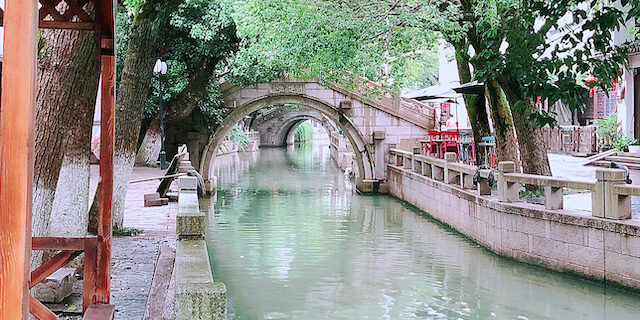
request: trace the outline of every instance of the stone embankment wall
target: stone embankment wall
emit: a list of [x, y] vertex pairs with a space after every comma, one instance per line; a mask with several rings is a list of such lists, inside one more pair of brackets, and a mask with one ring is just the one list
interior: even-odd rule
[[[178, 203], [179, 207], [176, 219], [176, 232], [178, 237], [174, 272], [176, 281], [175, 309], [175, 319], [180, 320], [202, 319], [221, 320], [226, 319], [226, 288], [224, 283], [214, 281], [204, 235], [206, 227], [206, 215], [200, 211], [197, 192], [198, 182], [196, 177], [183, 176], [178, 179], [179, 187]], [[190, 161], [183, 161], [180, 166], [190, 166]]]
[[[516, 202], [510, 203], [502, 202], [490, 195], [479, 195], [479, 191], [456, 183], [453, 179], [431, 178], [436, 175], [424, 174], [426, 170], [416, 170], [415, 165], [407, 167], [405, 159], [405, 165], [394, 163], [388, 165], [388, 178], [389, 190], [391, 194], [416, 206], [438, 220], [450, 226], [471, 239], [496, 253], [516, 260], [546, 267], [550, 269], [575, 273], [591, 278], [610, 280], [629, 287], [640, 288], [640, 222], [636, 220], [615, 220], [590, 216], [568, 210], [547, 210], [544, 206]], [[452, 184], [444, 183], [449, 180]]]

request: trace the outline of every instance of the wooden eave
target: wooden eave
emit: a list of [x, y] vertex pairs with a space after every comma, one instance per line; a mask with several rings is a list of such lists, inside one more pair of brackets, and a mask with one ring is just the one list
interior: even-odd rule
[[[115, 0], [38, 0], [40, 5], [39, 14], [39, 28], [44, 29], [59, 29], [92, 30], [95, 32], [96, 40], [101, 49], [100, 55], [114, 55], [114, 49], [115, 10], [116, 6]], [[89, 3], [93, 3], [95, 10], [95, 18], [92, 18], [86, 9]], [[0, 8], [0, 26], [3, 26], [4, 19], [4, 11]], [[61, 8], [67, 7], [63, 10], [58, 10]]]

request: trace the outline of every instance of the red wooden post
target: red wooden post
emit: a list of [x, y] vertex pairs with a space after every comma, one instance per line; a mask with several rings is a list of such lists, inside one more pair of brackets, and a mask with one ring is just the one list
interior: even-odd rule
[[4, 50], [2, 80], [2, 116], [0, 120], [2, 142], [0, 145], [0, 319], [27, 319], [29, 315], [29, 297], [27, 288], [30, 268], [32, 188], [34, 157], [34, 128], [33, 124], [36, 88], [35, 83], [37, 37], [38, 1], [5, 0], [4, 25]]
[[95, 303], [96, 285], [97, 239], [93, 238], [86, 238], [84, 242], [84, 251], [85, 255], [84, 259], [83, 290], [83, 294], [82, 298], [83, 304], [83, 312], [87, 310], [88, 306], [93, 303]]
[[100, 157], [100, 177], [101, 185], [99, 197], [98, 232], [97, 268], [96, 289], [96, 302], [101, 303], [109, 303], [110, 297], [110, 275], [111, 253], [112, 219], [113, 172], [114, 126], [114, 108], [115, 96], [114, 79], [115, 57], [102, 55], [101, 111]]

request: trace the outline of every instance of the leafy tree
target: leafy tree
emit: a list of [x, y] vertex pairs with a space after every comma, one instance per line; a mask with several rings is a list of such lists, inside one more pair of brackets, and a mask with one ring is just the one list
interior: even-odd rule
[[[436, 45], [437, 33], [418, 27], [398, 27], [406, 17], [370, 13], [375, 11], [369, 6], [379, 6], [392, 5], [385, 2], [375, 3], [366, 3], [362, 1], [326, 1], [280, 0], [268, 1], [243, 0], [229, 2], [234, 9], [233, 14], [242, 43], [241, 47], [231, 60], [228, 77], [232, 81], [245, 84], [263, 82], [283, 74], [295, 78], [315, 78], [325, 81], [347, 82], [355, 76], [363, 76], [370, 80], [380, 81], [389, 86], [389, 75], [382, 74], [382, 66], [386, 64], [393, 66], [419, 61], [412, 52], [429, 49]], [[403, 78], [402, 68], [393, 69], [393, 77]], [[395, 88], [405, 83], [402, 81], [392, 81]]]

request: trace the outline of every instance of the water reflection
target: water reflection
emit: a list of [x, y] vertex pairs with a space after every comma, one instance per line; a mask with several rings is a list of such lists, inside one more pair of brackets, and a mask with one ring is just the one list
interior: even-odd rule
[[254, 163], [242, 174], [219, 175], [218, 203], [210, 216], [208, 239], [215, 279], [226, 282], [232, 315], [237, 319], [538, 319], [631, 319], [640, 313], [640, 298], [637, 294], [623, 291], [562, 274], [557, 274], [502, 259], [490, 253], [456, 233], [420, 215], [403, 203], [387, 196], [361, 196], [351, 191], [343, 175], [328, 158], [328, 149], [308, 147], [303, 148], [262, 150]]

